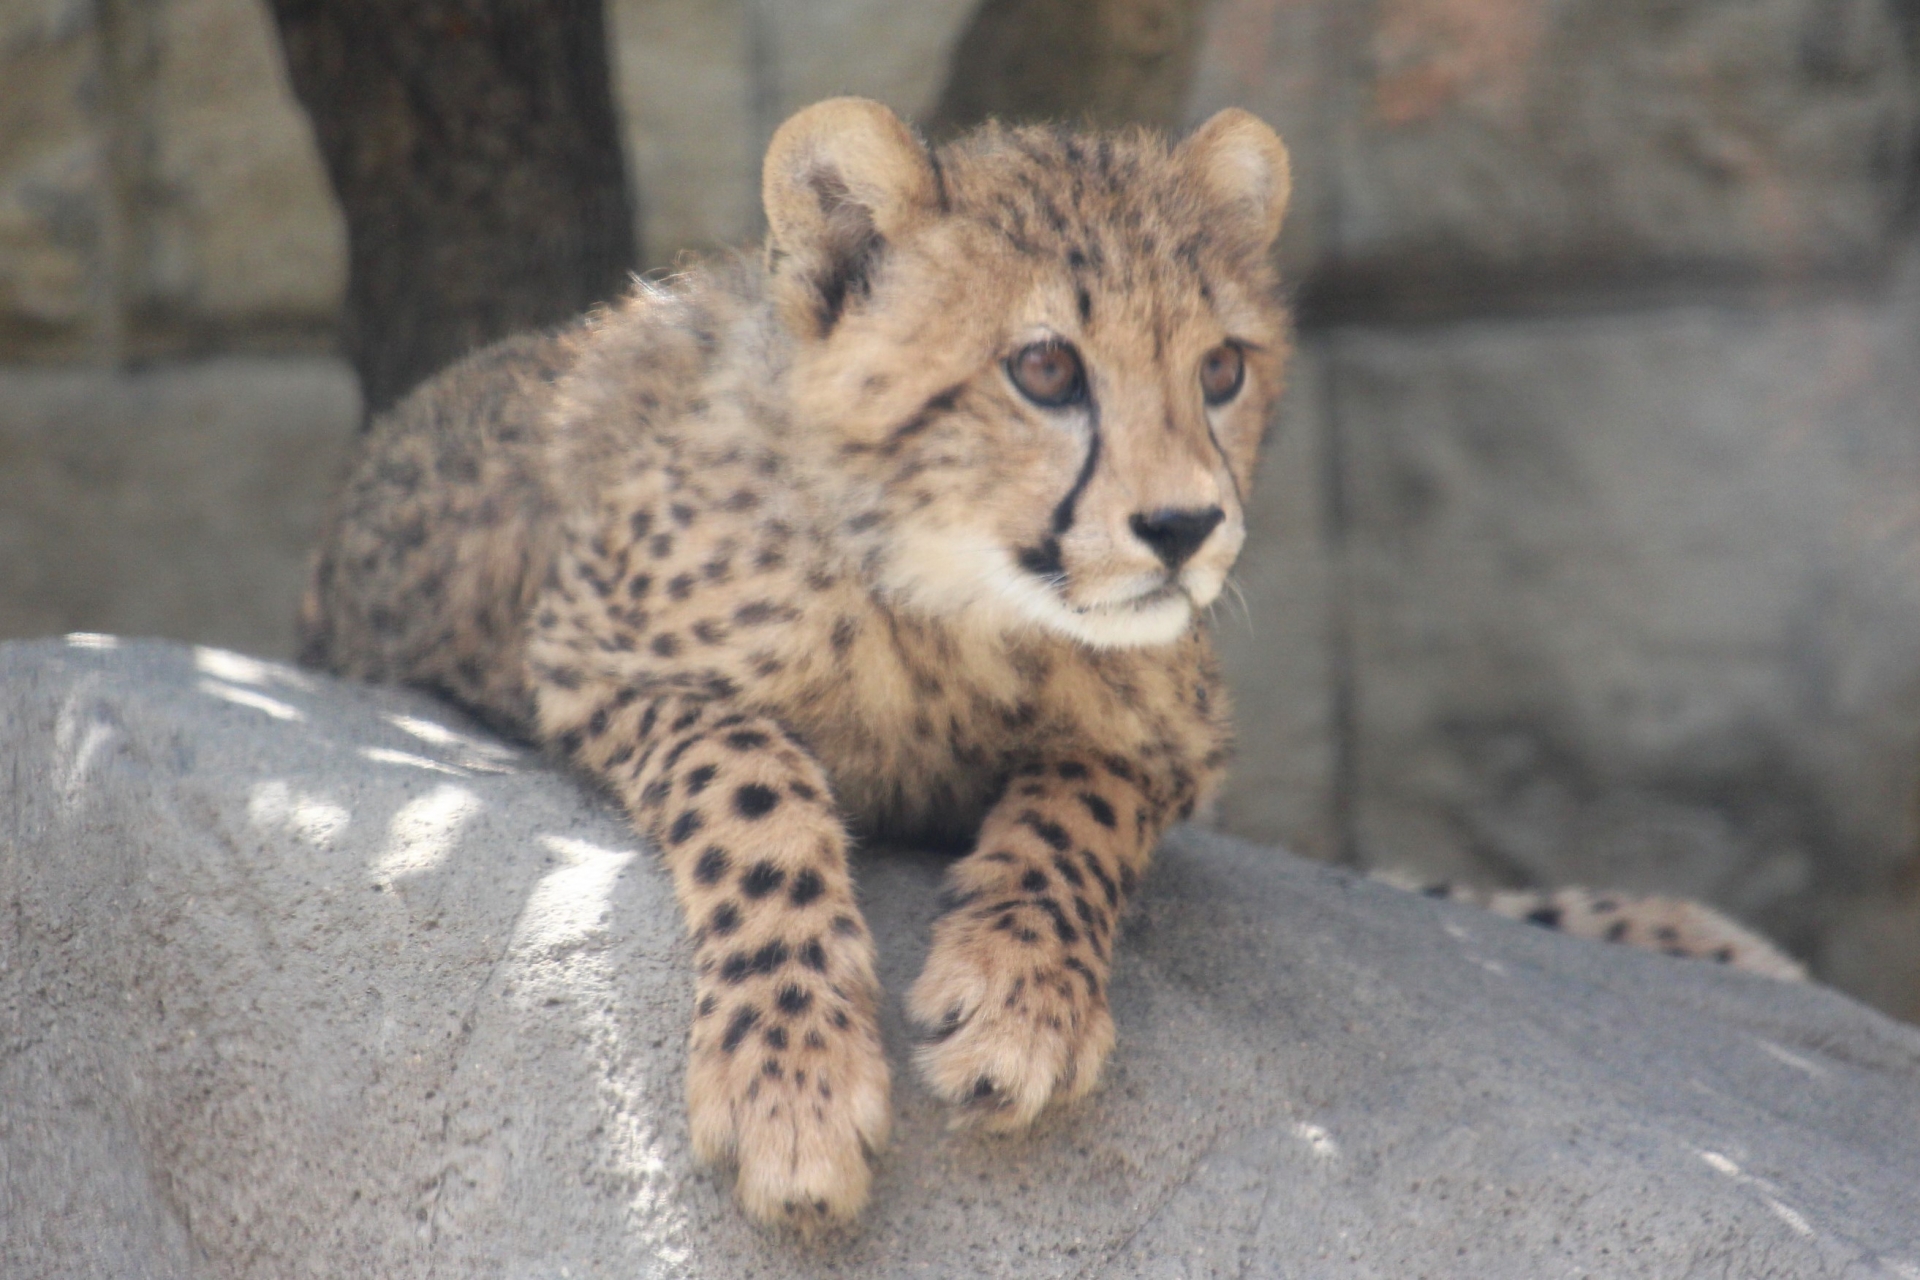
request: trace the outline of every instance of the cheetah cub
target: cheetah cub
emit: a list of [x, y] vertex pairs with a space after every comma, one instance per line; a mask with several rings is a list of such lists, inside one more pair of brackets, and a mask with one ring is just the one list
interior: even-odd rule
[[1103, 135], [991, 126], [933, 152], [882, 105], [842, 98], [801, 111], [774, 135], [764, 163], [765, 253], [638, 285], [621, 303], [558, 335], [506, 341], [443, 373], [377, 423], [331, 517], [301, 612], [305, 661], [350, 675], [427, 686], [552, 747], [613, 792], [669, 865], [697, 956], [686, 1092], [697, 1153], [738, 1164], [738, 1193], [753, 1216], [805, 1226], [852, 1216], [869, 1195], [869, 1155], [888, 1135], [890, 1078], [877, 1028], [874, 952], [849, 879], [849, 833], [962, 846], [908, 1011], [924, 1032], [916, 1060], [927, 1085], [966, 1117], [1009, 1128], [1094, 1087], [1115, 1035], [1105, 999], [1118, 920], [1163, 829], [1209, 793], [1227, 756], [1228, 709], [1200, 613], [1216, 598], [1245, 537], [1244, 498], [1288, 350], [1288, 323], [1268, 256], [1289, 198], [1288, 154], [1272, 130], [1244, 111], [1222, 111], [1177, 146], [1142, 132]]

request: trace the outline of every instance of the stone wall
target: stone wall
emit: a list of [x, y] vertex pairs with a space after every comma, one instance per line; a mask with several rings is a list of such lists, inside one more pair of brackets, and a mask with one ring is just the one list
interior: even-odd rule
[[[1187, 120], [1239, 103], [1274, 122], [1295, 154], [1297, 202], [1281, 250], [1301, 303], [1301, 352], [1261, 480], [1253, 546], [1218, 625], [1241, 703], [1242, 762], [1220, 812], [1225, 826], [1329, 859], [1500, 883], [1568, 880], [1680, 891], [1717, 901], [1787, 940], [1825, 976], [1887, 1008], [1920, 1018], [1920, 876], [1913, 804], [1920, 767], [1920, 269], [1912, 232], [1920, 103], [1914, 6], [1876, 0], [1213, 0], [1187, 98]], [[71, 628], [153, 631], [283, 654], [300, 553], [359, 411], [331, 347], [344, 270], [343, 232], [259, 0], [14, 0], [0, 14], [0, 636]], [[756, 235], [759, 150], [787, 111], [831, 92], [865, 92], [916, 116], [932, 108], [973, 2], [608, 0], [645, 266]]]
[[0, 175], [0, 360], [103, 364], [227, 351], [329, 350], [344, 285], [345, 237], [306, 121], [290, 97], [271, 24], [258, 0], [15, 0], [0, 14]]

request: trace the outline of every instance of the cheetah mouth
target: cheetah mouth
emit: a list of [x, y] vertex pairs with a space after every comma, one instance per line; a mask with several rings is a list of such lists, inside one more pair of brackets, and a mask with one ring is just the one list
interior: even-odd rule
[[1158, 609], [1178, 599], [1191, 606], [1191, 596], [1183, 585], [1171, 579], [1123, 600], [1102, 602], [1084, 605], [1069, 603], [1069, 607], [1076, 613], [1089, 617], [1124, 616]]

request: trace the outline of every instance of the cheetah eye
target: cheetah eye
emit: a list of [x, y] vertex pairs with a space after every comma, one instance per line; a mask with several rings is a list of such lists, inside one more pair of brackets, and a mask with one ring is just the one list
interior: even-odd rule
[[1244, 380], [1245, 369], [1243, 352], [1236, 343], [1227, 342], [1209, 351], [1201, 360], [1199, 376], [1204, 398], [1208, 405], [1216, 406], [1231, 400], [1240, 390]]
[[1057, 339], [1048, 339], [1025, 346], [1006, 361], [1006, 372], [1017, 388], [1036, 405], [1047, 408], [1059, 408], [1079, 403], [1086, 398], [1086, 378], [1081, 358], [1072, 346]]

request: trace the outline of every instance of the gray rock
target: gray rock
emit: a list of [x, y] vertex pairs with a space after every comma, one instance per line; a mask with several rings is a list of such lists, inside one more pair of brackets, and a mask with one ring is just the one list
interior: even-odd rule
[[[1697, 307], [1558, 321], [1486, 322], [1437, 330], [1343, 331], [1326, 357], [1340, 433], [1353, 635], [1355, 836], [1366, 865], [1410, 864], [1433, 874], [1497, 883], [1582, 884], [1702, 897], [1754, 922], [1813, 961], [1820, 975], [1909, 1016], [1920, 1016], [1920, 894], [1899, 888], [1920, 870], [1912, 802], [1920, 772], [1920, 576], [1912, 559], [1920, 513], [1919, 257], [1887, 300], [1814, 303], [1758, 316]], [[1903, 931], [1855, 919], [1892, 910]], [[1879, 944], [1856, 947], [1856, 928], [1878, 928]]]
[[778, 124], [799, 108], [842, 93], [874, 97], [910, 118], [925, 116], [939, 93], [949, 49], [975, 6], [973, 0], [815, 0], [805, 6], [710, 0], [607, 0], [608, 25], [628, 163], [640, 203], [637, 240], [649, 267], [671, 268], [684, 251], [726, 249], [755, 241], [764, 229], [760, 204], [760, 164], [768, 141]]
[[1907, 195], [1920, 90], [1898, 6], [1879, 0], [1697, 0], [1687, 4], [1585, 0], [1552, 4], [1521, 0], [1324, 0], [1223, 0], [1211, 9], [1190, 117], [1236, 102], [1266, 116], [1297, 151], [1301, 222], [1282, 243], [1294, 265], [1321, 273], [1347, 312], [1461, 310], [1501, 297], [1569, 289], [1695, 288], [1754, 277], [1797, 281], [1826, 271], [1863, 272], [1885, 262]]
[[262, 0], [148, 0], [108, 14], [90, 0], [34, 0], [0, 6], [0, 225], [0, 348], [10, 360], [115, 361], [191, 350], [325, 350], [337, 325], [346, 275], [345, 225], [331, 194], [309, 123], [291, 95], [271, 18]]
[[340, 361], [305, 358], [233, 358], [122, 374], [100, 369], [0, 370], [0, 638], [76, 630], [110, 630], [220, 643], [276, 655], [292, 655], [292, 615], [327, 498], [345, 464], [361, 410], [354, 374]]
[[108, 344], [110, 283], [104, 258], [111, 216], [94, 6], [85, 0], [47, 0], [36, 5], [10, 4], [0, 8], [0, 108], [0, 349], [10, 359], [86, 359]]
[[[1565, 939], [1191, 830], [1171, 836], [1126, 928], [1112, 994], [1123, 1035], [1103, 1091], [1022, 1138], [955, 1133], [907, 1074], [897, 1009], [884, 1023], [899, 1074], [897, 1133], [860, 1229], [812, 1248], [750, 1228], [730, 1205], [724, 1178], [689, 1167], [679, 1081], [690, 984], [667, 879], [608, 808], [528, 754], [485, 741], [421, 697], [347, 686], [214, 650], [87, 638], [0, 647], [0, 1275], [32, 1277], [801, 1275], [1534, 1277], [1552, 1275], [1920, 1276], [1920, 1036], [1833, 993]], [[903, 989], [928, 938], [938, 859], [874, 853], [859, 868], [890, 991]]]
[[217, 332], [225, 350], [257, 345], [259, 332], [275, 327], [324, 348], [339, 320], [348, 275], [346, 225], [327, 178], [309, 119], [292, 92], [272, 17], [262, 0], [164, 0], [137, 7], [141, 38], [152, 41], [147, 82], [134, 89], [152, 116], [122, 121], [122, 128], [142, 129], [146, 171], [129, 177], [140, 184], [131, 232], [137, 241], [129, 307], [168, 314], [168, 323]]
[[1258, 843], [1279, 844], [1311, 858], [1332, 859], [1341, 851], [1340, 823], [1334, 807], [1337, 730], [1335, 724], [1336, 564], [1327, 540], [1327, 477], [1324, 361], [1318, 343], [1299, 348], [1288, 369], [1288, 385], [1263, 450], [1247, 510], [1248, 542], [1234, 570], [1231, 589], [1213, 609], [1212, 627], [1235, 709], [1236, 741], [1232, 769], [1213, 818], [1225, 830]]

